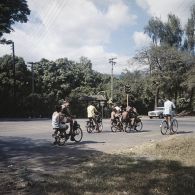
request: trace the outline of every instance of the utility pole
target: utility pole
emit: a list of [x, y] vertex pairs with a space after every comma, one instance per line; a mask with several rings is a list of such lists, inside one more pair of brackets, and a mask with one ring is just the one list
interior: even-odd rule
[[15, 87], [16, 89], [16, 84], [15, 71], [15, 53], [14, 42], [13, 41], [9, 42], [12, 44], [12, 50], [13, 64], [13, 71], [14, 85], [13, 90], [14, 98], [14, 102], [16, 98], [16, 92]]
[[28, 64], [31, 64], [31, 68], [32, 76], [32, 95], [34, 92], [34, 64], [37, 64], [33, 62], [28, 62]]
[[131, 91], [131, 87], [129, 85], [125, 85], [125, 89], [124, 87], [127, 99], [127, 106], [129, 106], [129, 94]]
[[109, 64], [110, 62], [112, 67], [111, 70], [111, 102], [113, 102], [113, 67], [116, 63], [114, 60], [118, 58], [110, 58], [109, 60]]

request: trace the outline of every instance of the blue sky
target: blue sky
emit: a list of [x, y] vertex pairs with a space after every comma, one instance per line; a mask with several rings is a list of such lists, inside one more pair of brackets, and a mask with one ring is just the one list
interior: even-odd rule
[[[68, 59], [78, 61], [81, 56], [87, 57], [92, 61], [94, 70], [104, 73], [110, 73], [112, 67], [108, 62], [109, 58], [113, 57], [117, 57], [114, 69], [114, 73], [118, 74], [127, 69], [131, 71], [142, 68], [139, 64], [132, 63], [132, 58], [137, 50], [150, 44], [151, 40], [143, 31], [149, 19], [154, 16], [160, 17], [162, 21], [166, 21], [168, 13], [176, 14], [181, 20], [182, 27], [184, 26], [189, 16], [190, 8], [193, 4], [195, 0], [40, 0], [27, 0], [31, 13], [28, 23], [22, 24], [17, 23], [13, 26], [15, 31], [3, 37], [13, 40], [15, 44], [16, 55], [24, 58], [25, 62], [32, 61], [39, 61], [42, 57], [51, 60], [67, 57]], [[10, 46], [0, 45], [0, 56], [11, 53]]]

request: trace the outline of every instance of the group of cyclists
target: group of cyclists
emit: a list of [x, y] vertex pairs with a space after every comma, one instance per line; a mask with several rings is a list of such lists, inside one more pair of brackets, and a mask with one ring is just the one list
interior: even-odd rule
[[115, 123], [120, 122], [128, 124], [132, 127], [133, 127], [136, 119], [138, 115], [137, 110], [136, 108], [131, 105], [132, 106], [123, 107], [125, 106], [120, 106], [120, 108], [118, 105], [114, 106], [113, 106], [111, 114], [111, 124], [117, 124]]
[[[73, 120], [74, 116], [71, 114], [70, 109], [70, 103], [68, 100], [64, 100], [64, 102], [60, 105], [56, 106], [56, 109], [52, 116], [52, 126], [54, 130], [53, 138], [54, 137], [56, 137], [58, 130], [61, 129], [67, 130], [70, 125], [69, 136], [71, 137], [71, 141], [76, 141], [74, 140], [73, 129]], [[124, 107], [124, 106], [113, 105], [112, 107], [111, 116], [111, 124], [117, 124], [119, 120], [120, 122], [128, 124], [130, 127], [134, 127], [135, 129], [135, 121], [138, 115], [137, 110], [136, 108], [131, 105], [131, 106]], [[168, 125], [170, 125], [172, 116], [173, 115], [173, 111], [175, 108], [175, 104], [167, 98], [166, 97], [166, 101], [164, 103], [164, 114], [163, 112], [166, 122], [167, 120]], [[99, 127], [98, 122], [96, 117], [99, 113], [95, 106], [93, 102], [89, 102], [87, 109], [87, 113], [88, 119], [93, 121], [96, 127], [96, 130], [99, 131]], [[56, 139], [54, 143], [55, 144], [56, 143]], [[66, 124], [69, 123], [69, 126]]]

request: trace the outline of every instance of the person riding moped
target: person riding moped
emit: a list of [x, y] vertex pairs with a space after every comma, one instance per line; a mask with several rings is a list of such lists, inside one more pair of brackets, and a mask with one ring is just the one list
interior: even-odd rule
[[134, 127], [135, 123], [135, 121], [138, 115], [137, 110], [135, 107], [131, 106], [127, 106], [126, 111], [128, 112], [129, 118], [130, 123], [131, 127]]
[[88, 104], [87, 111], [87, 115], [89, 120], [93, 120], [96, 126], [96, 130], [99, 131], [99, 127], [98, 123], [96, 119], [96, 113], [99, 113], [94, 105], [94, 103], [93, 102], [89, 102]]
[[112, 108], [111, 117], [111, 124], [117, 124], [117, 122], [119, 119], [119, 114], [118, 116], [117, 111], [115, 107]]
[[69, 134], [71, 137], [70, 141], [71, 140], [72, 141], [76, 140], [74, 139], [73, 130], [73, 118], [76, 117], [72, 115], [70, 111], [70, 103], [66, 98], [61, 106], [62, 111], [61, 111], [64, 116], [64, 119], [65, 123], [70, 123], [70, 130]]
[[58, 143], [57, 142], [56, 138], [58, 131], [60, 131], [68, 129], [68, 125], [66, 125], [64, 121], [64, 117], [61, 111], [62, 111], [62, 109], [60, 105], [56, 105], [55, 107], [55, 111], [52, 115], [52, 125], [54, 132], [52, 135], [55, 139], [54, 144]]

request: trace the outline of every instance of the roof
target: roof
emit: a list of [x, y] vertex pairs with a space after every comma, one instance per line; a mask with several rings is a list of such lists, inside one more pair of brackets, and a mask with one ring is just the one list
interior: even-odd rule
[[89, 96], [81, 96], [79, 99], [79, 100], [84, 101], [107, 101], [107, 99], [102, 95], [93, 95]]

